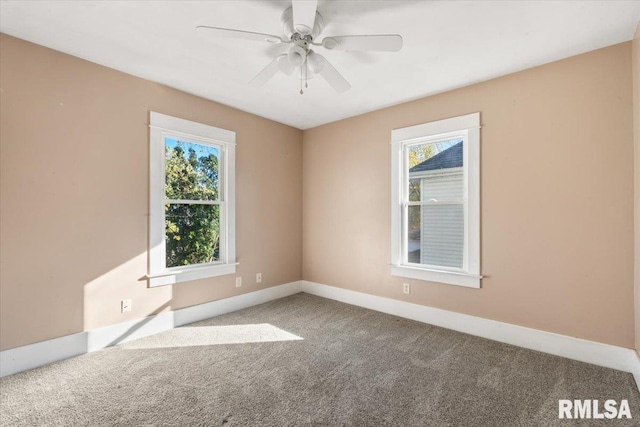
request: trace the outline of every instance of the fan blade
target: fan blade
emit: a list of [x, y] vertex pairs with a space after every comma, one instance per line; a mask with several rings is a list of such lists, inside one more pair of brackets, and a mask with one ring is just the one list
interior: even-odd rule
[[335, 91], [340, 93], [348, 90], [352, 87], [346, 80], [332, 65], [328, 60], [321, 55], [315, 54], [318, 58], [323, 64], [319, 73]]
[[230, 29], [205, 26], [197, 26], [196, 31], [201, 34], [222, 38], [228, 38], [249, 40], [254, 41], [265, 41], [273, 44], [277, 44], [285, 42], [281, 37], [274, 35], [259, 33]]
[[292, 0], [293, 16], [294, 29], [303, 35], [311, 34], [313, 30], [314, 26], [317, 8], [317, 0]]
[[260, 87], [264, 85], [268, 81], [278, 72], [279, 68], [278, 61], [279, 57], [277, 57], [272, 61], [259, 73], [249, 82], [249, 86], [254, 87]]
[[343, 36], [333, 36], [324, 38], [321, 44], [324, 47], [331, 50], [369, 51], [398, 51], [402, 48], [403, 40], [401, 36], [397, 35], [365, 35]]

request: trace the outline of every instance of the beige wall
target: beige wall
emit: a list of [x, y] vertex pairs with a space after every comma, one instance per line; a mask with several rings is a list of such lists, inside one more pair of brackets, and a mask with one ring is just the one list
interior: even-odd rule
[[[630, 348], [634, 346], [633, 310], [633, 176], [631, 43], [624, 43], [479, 84], [318, 127], [304, 132], [303, 169], [303, 277], [307, 280], [601, 342]], [[390, 133], [392, 129], [469, 113], [481, 111], [482, 247], [482, 272], [486, 277], [480, 290], [390, 277]], [[402, 294], [402, 282], [412, 283], [411, 296]]]
[[[626, 347], [634, 346], [633, 291], [633, 153], [631, 43], [614, 46], [472, 86], [308, 130], [301, 131], [4, 35], [0, 37], [0, 236], [0, 349], [6, 349], [304, 278], [327, 284]], [[390, 245], [390, 131], [396, 128], [476, 111], [482, 112], [482, 273], [487, 276], [480, 291], [389, 276]], [[149, 109], [237, 131], [237, 243], [243, 287], [237, 291], [232, 276], [149, 289], [141, 278], [146, 274], [148, 174], [148, 114]], [[133, 313], [120, 314], [120, 299], [133, 299]], [[638, 40], [634, 45], [634, 82], [638, 83]], [[402, 295], [402, 282], [413, 283], [411, 296]], [[263, 286], [252, 284], [256, 271], [264, 274]], [[640, 305], [640, 283], [636, 279], [637, 301]], [[635, 340], [640, 350], [640, 326]]]
[[635, 203], [635, 275], [635, 341], [636, 349], [640, 354], [640, 23], [639, 21], [632, 44], [632, 62], [633, 84], [633, 106], [634, 141], [635, 177], [634, 181]]
[[[0, 127], [1, 212], [0, 349], [5, 349], [221, 298], [301, 279], [301, 181], [302, 131], [4, 35], [0, 39], [1, 118]], [[146, 273], [148, 194], [148, 116], [151, 110], [237, 131], [237, 239], [238, 275], [244, 278], [243, 288], [235, 289], [234, 275], [148, 290], [142, 278]], [[133, 312], [120, 315], [120, 300], [133, 299]], [[255, 285], [255, 272], [263, 272], [263, 285]]]

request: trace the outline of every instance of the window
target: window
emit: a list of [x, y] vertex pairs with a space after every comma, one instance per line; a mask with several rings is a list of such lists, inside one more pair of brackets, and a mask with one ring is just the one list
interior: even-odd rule
[[392, 275], [436, 282], [480, 288], [479, 173], [479, 112], [468, 115], [392, 130]]
[[235, 133], [230, 131], [157, 113], [150, 112], [150, 222], [149, 245], [149, 286], [160, 286], [209, 277], [235, 273]]

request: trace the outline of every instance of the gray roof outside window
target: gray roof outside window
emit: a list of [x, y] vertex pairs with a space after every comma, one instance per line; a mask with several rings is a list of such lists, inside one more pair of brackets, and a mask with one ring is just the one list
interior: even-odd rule
[[458, 143], [417, 165], [410, 169], [409, 172], [416, 172], [434, 170], [451, 168], [462, 167], [463, 165], [463, 141]]

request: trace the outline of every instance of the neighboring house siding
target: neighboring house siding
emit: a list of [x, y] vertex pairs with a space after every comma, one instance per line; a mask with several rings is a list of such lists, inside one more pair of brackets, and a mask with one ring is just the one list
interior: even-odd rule
[[[430, 265], [463, 268], [464, 233], [464, 208], [463, 203], [457, 204], [427, 205], [422, 207], [421, 220], [421, 263]], [[439, 200], [462, 200], [463, 194], [463, 174], [461, 170], [454, 173], [438, 174], [422, 177], [421, 182], [422, 201], [428, 201], [432, 199]]]

